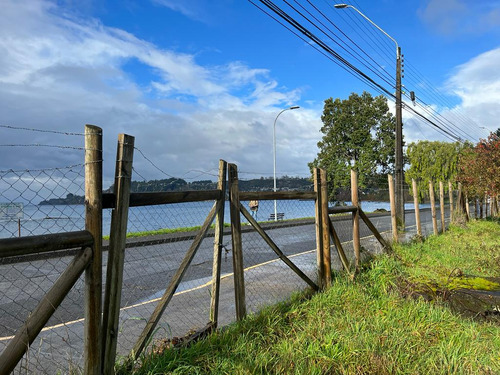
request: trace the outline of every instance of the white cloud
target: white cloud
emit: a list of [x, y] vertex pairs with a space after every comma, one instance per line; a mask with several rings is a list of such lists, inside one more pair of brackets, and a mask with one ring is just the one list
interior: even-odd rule
[[447, 83], [447, 87], [460, 97], [462, 102], [460, 106], [478, 125], [494, 130], [500, 127], [498, 120], [500, 117], [500, 108], [498, 104], [500, 101], [500, 73], [497, 68], [500, 64], [500, 48], [495, 49], [484, 53], [459, 66]]
[[418, 14], [422, 20], [439, 33], [450, 36], [454, 36], [466, 33], [479, 34], [485, 33], [496, 30], [500, 24], [500, 1], [496, 0], [482, 1], [450, 0], [428, 0], [425, 5], [419, 9]]
[[[122, 132], [136, 136], [136, 145], [167, 173], [180, 176], [191, 170], [212, 170], [221, 158], [234, 162], [244, 163], [243, 169], [265, 173], [273, 170], [269, 159], [274, 118], [281, 108], [294, 104], [300, 99], [300, 89], [281, 88], [266, 69], [250, 67], [239, 61], [230, 61], [220, 66], [201, 66], [192, 55], [174, 52], [140, 39], [125, 30], [109, 27], [94, 19], [81, 19], [46, 1], [3, 1], [0, 19], [0, 100], [2, 124], [82, 133], [85, 122], [103, 126], [107, 182], [114, 171], [116, 136]], [[302, 110], [287, 114], [287, 131], [279, 129], [279, 172], [307, 173], [307, 163], [314, 158], [320, 125], [319, 114], [312, 111]], [[84, 159], [81, 151], [54, 152], [40, 149], [18, 150], [1, 148], [0, 153], [0, 170], [23, 168], [42, 168], [69, 165]], [[83, 138], [46, 135], [39, 133], [0, 129], [3, 144], [44, 143], [82, 146]], [[153, 71], [150, 83], [136, 82], [126, 67], [127, 61], [137, 61]], [[147, 178], [162, 178], [158, 171], [137, 152], [135, 171]]]

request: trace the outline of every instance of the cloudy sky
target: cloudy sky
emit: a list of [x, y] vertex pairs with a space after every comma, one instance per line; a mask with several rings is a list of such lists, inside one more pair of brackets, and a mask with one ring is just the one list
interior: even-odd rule
[[[117, 134], [124, 133], [136, 136], [135, 179], [160, 179], [169, 175], [189, 180], [213, 179], [220, 158], [238, 164], [242, 179], [273, 175], [272, 146], [273, 124], [280, 110], [298, 104], [300, 109], [282, 113], [277, 122], [277, 168], [279, 175], [308, 176], [307, 164], [316, 156], [320, 132], [323, 101], [329, 97], [347, 98], [351, 92], [375, 91], [293, 34], [248, 1], [236, 0], [80, 0], [0, 0], [0, 145], [0, 171], [61, 167], [83, 162], [83, 137], [14, 128], [81, 133], [86, 123], [102, 126], [104, 134], [105, 186], [113, 179]], [[405, 89], [416, 93], [429, 108], [454, 124], [463, 139], [480, 139], [499, 127], [500, 109], [500, 0], [467, 1], [459, 0], [358, 0], [351, 2], [399, 42], [405, 57]], [[351, 9], [336, 10], [328, 0], [313, 0], [327, 18], [362, 48], [385, 74], [393, 77], [394, 46]], [[447, 139], [429, 125], [404, 112], [404, 132], [406, 140], [429, 139]], [[46, 146], [67, 146], [75, 148], [55, 148]]]

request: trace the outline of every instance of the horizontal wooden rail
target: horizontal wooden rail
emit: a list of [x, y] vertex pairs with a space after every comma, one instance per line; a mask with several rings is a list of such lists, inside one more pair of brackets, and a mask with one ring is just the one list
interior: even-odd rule
[[91, 261], [92, 257], [92, 248], [87, 247], [81, 251], [72, 261], [32, 312], [27, 319], [23, 326], [18, 329], [14, 337], [0, 355], [0, 374], [9, 374], [16, 366], [49, 319], [88, 265]]
[[240, 201], [257, 200], [314, 200], [317, 198], [317, 194], [314, 192], [292, 191], [284, 191], [276, 192], [272, 191], [258, 192], [247, 192], [239, 191]]
[[[162, 192], [140, 193], [130, 193], [130, 202], [129, 206], [132, 207], [168, 204], [216, 200], [221, 198], [222, 191], [216, 189], [215, 190], [195, 191], [182, 191]], [[110, 208], [115, 208], [115, 195], [112, 193], [103, 194], [103, 208], [109, 209]]]
[[357, 207], [353, 206], [335, 206], [337, 207], [332, 207], [328, 209], [328, 213], [330, 214], [347, 213], [352, 213], [356, 211], [357, 211]]
[[63, 233], [42, 235], [14, 238], [0, 239], [0, 259], [8, 257], [28, 255], [32, 254], [50, 252], [66, 249], [89, 247], [93, 246], [94, 240], [90, 232], [86, 231], [77, 231], [75, 232], [67, 232]]

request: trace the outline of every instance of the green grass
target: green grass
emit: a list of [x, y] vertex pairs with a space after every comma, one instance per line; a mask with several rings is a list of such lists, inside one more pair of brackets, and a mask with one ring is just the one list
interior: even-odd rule
[[142, 365], [134, 374], [410, 374], [500, 374], [500, 326], [491, 323], [474, 321], [454, 314], [440, 301], [427, 302], [422, 299], [405, 298], [399, 293], [401, 280], [414, 280], [424, 279], [439, 282], [457, 268], [468, 274], [480, 277], [499, 274], [498, 251], [500, 224], [492, 222], [472, 222], [468, 229], [454, 228], [446, 235], [430, 238], [422, 244], [395, 247], [395, 256], [384, 255], [372, 261], [354, 282], [342, 274], [335, 274], [330, 290], [309, 297], [305, 294], [297, 294], [288, 302], [273, 306], [201, 341], [188, 348], [168, 350], [162, 355], [149, 355], [142, 358]]
[[[432, 236], [422, 243], [416, 243], [410, 246], [400, 246], [398, 251], [405, 263], [409, 279], [414, 282], [422, 282], [426, 281], [450, 288], [466, 287], [480, 289], [500, 289], [500, 285], [484, 279], [484, 277], [500, 277], [500, 226], [498, 221], [473, 221], [468, 224], [467, 228], [455, 227], [444, 236]], [[461, 274], [465, 277], [454, 277]]]

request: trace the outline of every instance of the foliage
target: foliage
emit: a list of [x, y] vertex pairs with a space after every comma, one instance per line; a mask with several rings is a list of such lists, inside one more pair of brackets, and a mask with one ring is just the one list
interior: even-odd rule
[[482, 197], [485, 193], [491, 196], [496, 196], [500, 194], [500, 137], [493, 132], [486, 140], [481, 140], [475, 147], [471, 148], [465, 153], [462, 156], [459, 163], [459, 181], [462, 182], [464, 191], [468, 193], [469, 197]]
[[407, 184], [411, 186], [413, 178], [417, 183], [418, 194], [421, 199], [428, 195], [429, 189], [429, 181], [437, 182], [442, 181], [445, 186], [445, 191], [449, 190], [447, 181], [455, 182], [458, 172], [458, 165], [459, 157], [463, 150], [472, 147], [470, 143], [430, 141], [420, 141], [415, 143], [415, 142], [409, 144], [406, 152], [408, 161], [410, 167], [405, 173], [405, 179]]
[[330, 188], [330, 198], [333, 198], [337, 189], [343, 186], [349, 185], [351, 168], [358, 172], [358, 182], [360, 187], [366, 186], [366, 180], [371, 178], [378, 174], [384, 174], [389, 172], [394, 162], [395, 146], [395, 118], [389, 111], [386, 98], [382, 96], [373, 97], [366, 91], [361, 95], [353, 93], [345, 100], [328, 98], [325, 102], [322, 118], [323, 126], [320, 131], [324, 134], [322, 140], [318, 142], [319, 152], [316, 159], [309, 164], [309, 168], [320, 167], [327, 171]]
[[[430, 266], [439, 271], [439, 264], [445, 267], [449, 258], [454, 259], [455, 265], [466, 269], [484, 261], [491, 261], [491, 251], [469, 253], [461, 249], [463, 256], [447, 254], [455, 245], [476, 244], [486, 234], [488, 246], [498, 246], [492, 239], [500, 235], [500, 225], [481, 222], [473, 223], [471, 232], [456, 228], [449, 234], [435, 238], [425, 253], [415, 251], [415, 247], [396, 247], [397, 256], [382, 256], [373, 262], [367, 270], [359, 275], [355, 283], [345, 275], [336, 275], [331, 288], [310, 298], [293, 297], [291, 301], [267, 308], [263, 311], [212, 335], [188, 348], [167, 350], [163, 354], [146, 357], [142, 366], [136, 369], [136, 374], [157, 374], [164, 373], [187, 374], [443, 374], [489, 374], [500, 373], [500, 326], [491, 323], [473, 321], [452, 313], [446, 306], [438, 301], [430, 303], [422, 299], [403, 298], [395, 287], [403, 278], [411, 277], [414, 267], [427, 271]], [[475, 274], [484, 274], [475, 267]], [[127, 373], [119, 369], [118, 374]]]

